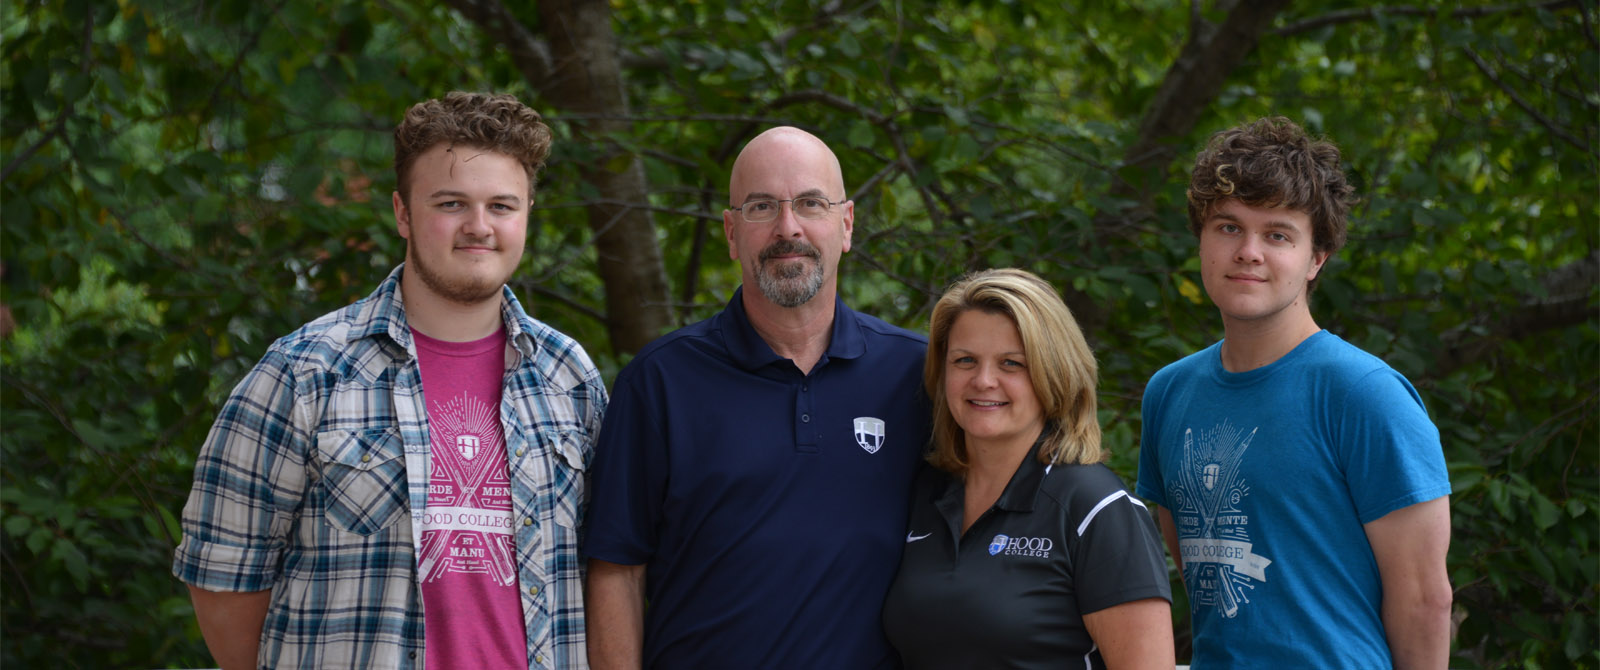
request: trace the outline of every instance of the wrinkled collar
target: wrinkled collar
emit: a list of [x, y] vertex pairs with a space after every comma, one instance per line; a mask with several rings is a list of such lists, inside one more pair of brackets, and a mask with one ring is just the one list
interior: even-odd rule
[[[403, 350], [414, 353], [414, 345], [410, 327], [406, 319], [401, 284], [405, 263], [394, 269], [353, 315], [348, 342], [373, 337], [385, 337]], [[538, 344], [532, 334], [536, 329], [534, 321], [525, 312], [509, 286], [502, 285], [501, 315], [509, 343], [516, 348], [523, 357], [530, 359], [538, 352]]]

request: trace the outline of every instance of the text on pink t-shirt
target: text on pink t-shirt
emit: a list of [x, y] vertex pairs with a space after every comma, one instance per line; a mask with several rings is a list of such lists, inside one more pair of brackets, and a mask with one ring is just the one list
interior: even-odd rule
[[425, 625], [426, 667], [432, 670], [455, 668], [527, 668], [526, 636], [518, 586], [512, 530], [512, 502], [506, 450], [500, 411], [506, 337], [503, 329], [484, 339], [468, 342], [449, 342], [433, 339], [413, 330], [427, 407], [431, 444], [429, 493], [423, 518], [420, 568]]

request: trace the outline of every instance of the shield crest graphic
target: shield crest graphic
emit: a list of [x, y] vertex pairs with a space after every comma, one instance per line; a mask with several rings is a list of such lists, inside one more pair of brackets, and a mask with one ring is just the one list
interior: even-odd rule
[[467, 461], [472, 461], [479, 452], [480, 444], [478, 437], [470, 435], [459, 435], [456, 440], [458, 451]]
[[1004, 534], [997, 534], [988, 546], [988, 553], [992, 556], [997, 554], [1005, 548], [1010, 538]]
[[1206, 464], [1203, 470], [1203, 483], [1207, 491], [1213, 490], [1216, 484], [1220, 470], [1220, 465], [1216, 463]]
[[884, 441], [885, 431], [884, 420], [872, 417], [856, 417], [854, 421], [854, 436], [859, 446], [869, 453], [876, 453], [881, 447]]

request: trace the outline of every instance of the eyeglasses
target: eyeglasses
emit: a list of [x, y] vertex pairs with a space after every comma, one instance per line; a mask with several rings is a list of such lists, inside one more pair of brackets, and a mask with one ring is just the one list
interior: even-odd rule
[[730, 209], [740, 212], [748, 223], [763, 223], [775, 220], [781, 212], [781, 203], [791, 203], [791, 209], [797, 218], [808, 219], [821, 219], [829, 215], [832, 206], [842, 204], [847, 201], [831, 202], [822, 197], [812, 196], [805, 196], [796, 198], [780, 200], [768, 199], [749, 200], [742, 205]]

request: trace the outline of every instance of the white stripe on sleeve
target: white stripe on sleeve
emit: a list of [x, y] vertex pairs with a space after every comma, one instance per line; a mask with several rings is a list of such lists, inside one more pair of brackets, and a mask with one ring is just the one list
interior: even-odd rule
[[1127, 498], [1128, 501], [1143, 508], [1148, 509], [1143, 502], [1129, 495], [1127, 491], [1123, 490], [1119, 490], [1103, 499], [1093, 507], [1080, 524], [1077, 529], [1077, 535], [1081, 537], [1097, 514], [1104, 508], [1120, 498]]

